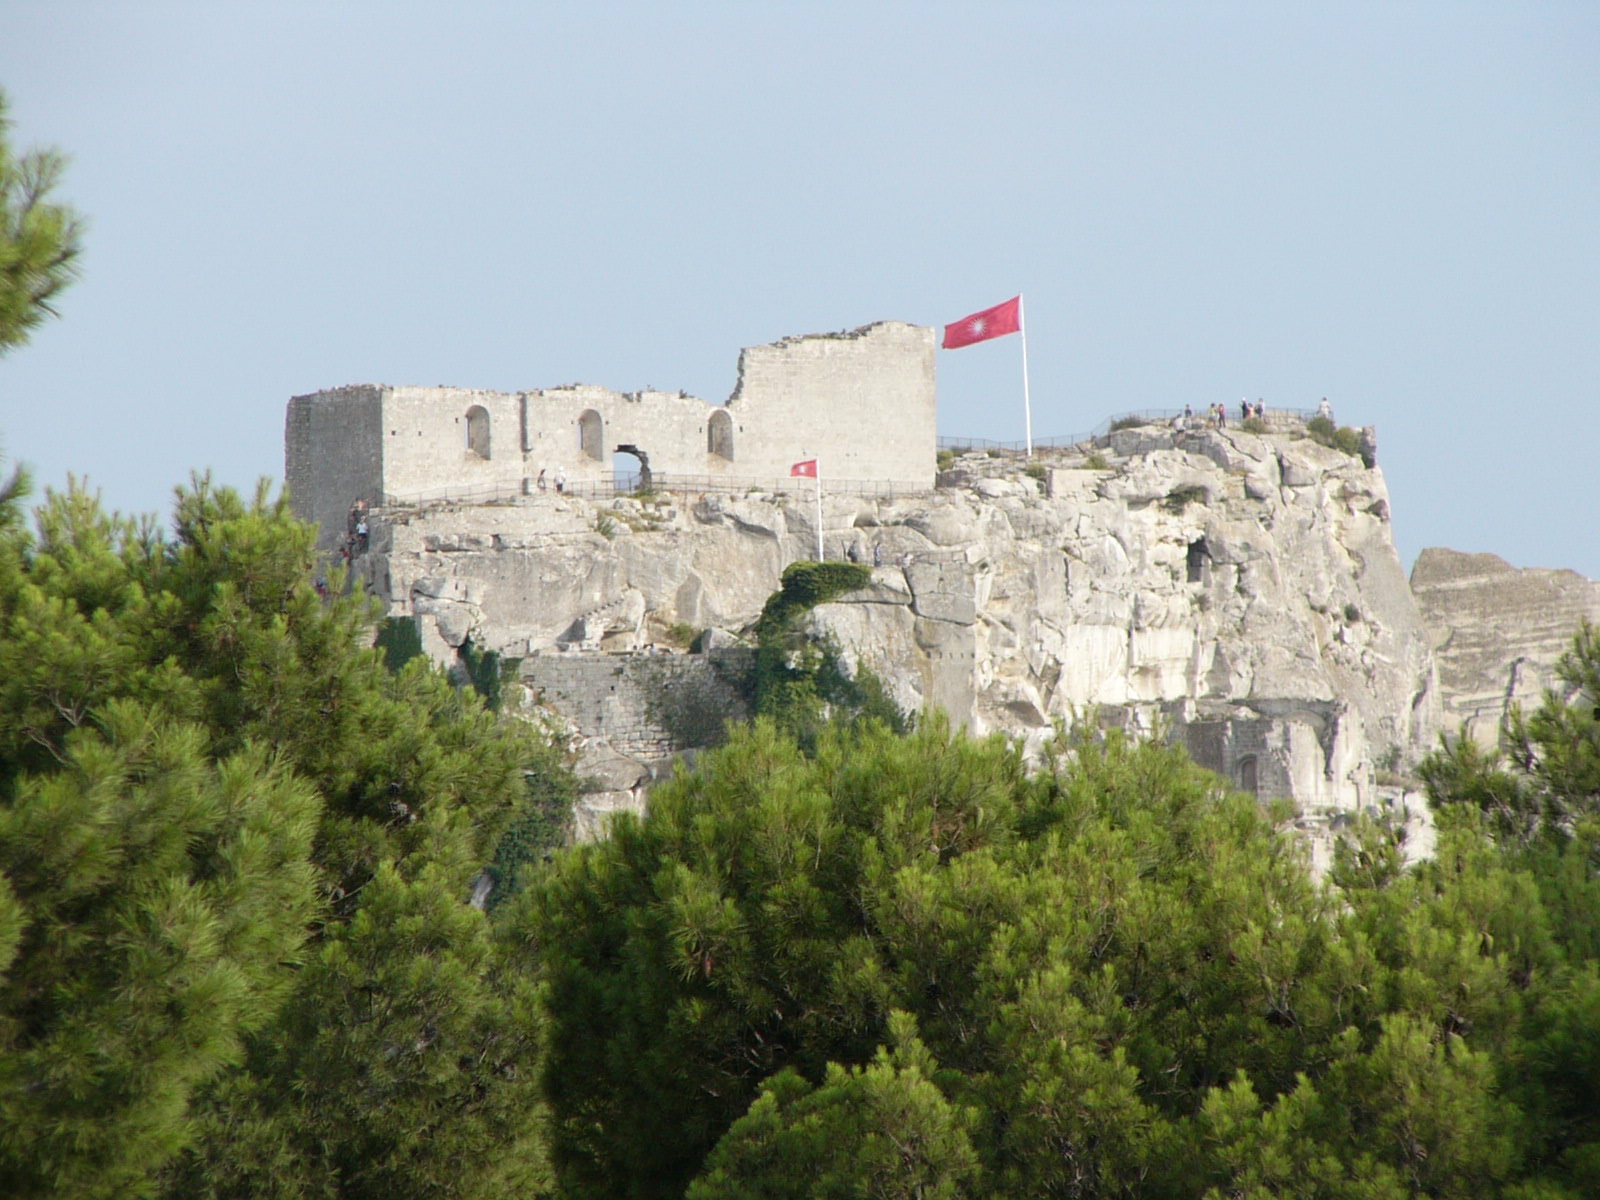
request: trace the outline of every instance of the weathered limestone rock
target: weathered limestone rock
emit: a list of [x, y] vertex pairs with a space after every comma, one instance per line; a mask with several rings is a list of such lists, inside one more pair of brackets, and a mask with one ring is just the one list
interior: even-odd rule
[[[1438, 704], [1430, 642], [1391, 543], [1384, 480], [1359, 460], [1293, 436], [1163, 429], [1122, 429], [1102, 446], [1106, 468], [1058, 452], [1038, 482], [1020, 472], [1020, 461], [968, 455], [944, 474], [969, 486], [883, 499], [824, 494], [822, 541], [828, 558], [881, 559], [869, 587], [814, 610], [808, 628], [838, 646], [848, 669], [867, 664], [906, 709], [936, 705], [976, 732], [1003, 729], [1035, 747], [1059, 723], [1088, 715], [1140, 729], [1170, 728], [1201, 761], [1262, 796], [1290, 795], [1313, 814], [1377, 805], [1376, 769], [1410, 761], [1432, 743]], [[756, 493], [597, 503], [540, 493], [495, 508], [374, 511], [372, 549], [357, 565], [394, 614], [415, 615], [431, 651], [446, 658], [462, 638], [536, 662], [562, 648], [642, 650], [665, 643], [669, 627], [747, 629], [789, 562], [816, 556], [816, 513], [808, 494]], [[597, 764], [620, 747], [598, 728], [588, 730]], [[607, 794], [637, 791], [607, 769]], [[650, 752], [626, 752], [630, 762], [653, 769]]]
[[1493, 746], [1502, 719], [1514, 702], [1530, 708], [1555, 681], [1554, 666], [1583, 620], [1600, 621], [1600, 584], [1569, 570], [1517, 569], [1493, 554], [1471, 554], [1430, 547], [1421, 552], [1412, 570], [1411, 589], [1428, 624], [1437, 661], [1447, 730], [1452, 731], [1464, 724], [1474, 740]]

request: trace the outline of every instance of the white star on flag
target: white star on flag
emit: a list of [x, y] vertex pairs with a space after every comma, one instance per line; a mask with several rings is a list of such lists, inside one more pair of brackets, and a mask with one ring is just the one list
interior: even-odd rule
[[947, 326], [943, 343], [944, 348], [952, 349], [1003, 336], [1020, 331], [1020, 296], [973, 314]]

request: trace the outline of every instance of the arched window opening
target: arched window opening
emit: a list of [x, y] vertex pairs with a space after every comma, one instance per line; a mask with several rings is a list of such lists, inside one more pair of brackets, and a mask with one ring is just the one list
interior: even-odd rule
[[597, 411], [591, 409], [586, 411], [580, 416], [578, 424], [580, 452], [589, 458], [599, 462], [605, 459], [604, 441], [604, 420]]
[[709, 454], [715, 455], [730, 461], [734, 460], [733, 437], [733, 424], [730, 415], [724, 410], [718, 410], [710, 415], [707, 427], [707, 450]]
[[1204, 564], [1210, 557], [1209, 549], [1204, 538], [1188, 544], [1186, 560], [1187, 581], [1191, 583], [1201, 582]]
[[1240, 759], [1235, 767], [1240, 790], [1253, 795], [1258, 795], [1258, 766], [1256, 756], [1250, 755]]
[[466, 412], [466, 444], [468, 451], [486, 460], [491, 457], [490, 420], [487, 410], [481, 406], [474, 405]]

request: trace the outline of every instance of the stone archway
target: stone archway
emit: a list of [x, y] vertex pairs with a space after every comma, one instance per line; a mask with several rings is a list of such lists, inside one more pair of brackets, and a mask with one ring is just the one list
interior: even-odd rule
[[1259, 782], [1258, 759], [1253, 755], [1245, 755], [1238, 760], [1235, 767], [1235, 772], [1240, 790], [1253, 795], [1259, 795]]
[[633, 444], [618, 444], [615, 449], [618, 454], [632, 455], [639, 463], [640, 468], [638, 476], [637, 490], [641, 492], [653, 492], [653, 478], [649, 463], [648, 453]]

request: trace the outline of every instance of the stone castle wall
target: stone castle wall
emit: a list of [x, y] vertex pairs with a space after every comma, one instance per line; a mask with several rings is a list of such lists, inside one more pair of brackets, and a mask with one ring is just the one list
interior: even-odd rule
[[576, 487], [611, 481], [616, 447], [631, 443], [647, 453], [652, 471], [667, 481], [786, 481], [793, 462], [820, 459], [824, 480], [885, 483], [908, 491], [932, 488], [935, 467], [936, 427], [933, 329], [886, 321], [847, 333], [792, 338], [741, 352], [738, 388], [725, 406], [712, 406], [687, 394], [652, 391], [624, 393], [584, 384], [512, 393], [441, 387], [354, 386], [298, 396], [289, 401], [286, 429], [286, 473], [296, 514], [320, 523], [325, 553], [341, 543], [351, 506], [458, 498], [482, 502], [535, 492], [541, 471], [552, 491], [559, 474]]
[[373, 498], [381, 494], [384, 468], [383, 422], [383, 388], [363, 385], [318, 394], [316, 403], [289, 402], [285, 434], [286, 482], [295, 514], [320, 526], [322, 549], [332, 549], [343, 536], [352, 502], [358, 498]]

